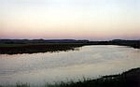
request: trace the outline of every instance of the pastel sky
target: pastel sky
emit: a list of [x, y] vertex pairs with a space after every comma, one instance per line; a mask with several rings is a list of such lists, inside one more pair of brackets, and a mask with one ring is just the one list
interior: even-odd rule
[[100, 40], [106, 40], [119, 38], [120, 39], [140, 39], [140, 0], [0, 0], [0, 39], [6, 38], [19, 39], [31, 39], [36, 38], [36, 39], [40, 38], [47, 39], [79, 39]]

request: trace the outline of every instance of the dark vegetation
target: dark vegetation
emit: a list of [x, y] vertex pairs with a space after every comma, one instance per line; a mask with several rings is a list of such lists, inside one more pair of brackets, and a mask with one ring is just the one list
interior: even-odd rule
[[62, 51], [73, 50], [77, 47], [79, 47], [87, 45], [114, 45], [129, 46], [135, 48], [140, 48], [140, 40], [120, 40], [118, 39], [110, 41], [96, 41], [80, 40], [67, 39], [59, 40], [48, 40], [38, 39], [30, 40], [22, 39], [24, 40], [14, 39], [0, 39], [0, 54], [8, 54], [25, 53], [30, 53], [45, 52], [49, 52]]
[[[48, 84], [48, 83], [43, 86], [36, 86], [39, 87], [140, 87], [140, 68], [135, 68], [133, 69], [132, 69], [121, 74], [115, 75], [104, 76], [100, 78], [96, 79], [85, 79], [84, 77], [84, 80], [80, 80], [77, 82], [69, 81], [71, 82], [63, 82], [52, 84]], [[11, 85], [5, 86], [0, 86], [1, 87], [31, 87], [30, 84], [26, 84], [18, 83], [14, 86], [13, 85], [9, 86]]]
[[9, 54], [24, 53], [30, 53], [45, 52], [51, 52], [62, 51], [73, 50], [77, 47], [84, 46], [81, 44], [49, 44], [45, 43], [47, 44], [43, 43], [45, 44], [24, 44], [20, 45], [22, 44], [17, 44], [12, 46], [0, 47], [0, 53], [3, 54]]
[[121, 74], [115, 75], [104, 76], [100, 78], [96, 79], [84, 79], [84, 81], [72, 82], [66, 83], [62, 82], [58, 85], [52, 85], [49, 87], [140, 87], [140, 68], [134, 68], [136, 69], [132, 69], [128, 71]]
[[0, 41], [0, 54], [9, 54], [24, 53], [30, 53], [45, 52], [51, 52], [62, 51], [73, 50], [77, 47], [79, 47], [83, 46], [83, 42], [82, 44], [81, 41], [71, 40], [44, 40], [40, 39], [36, 40], [38, 39], [32, 40], [17, 40], [3, 39], [1, 40]]

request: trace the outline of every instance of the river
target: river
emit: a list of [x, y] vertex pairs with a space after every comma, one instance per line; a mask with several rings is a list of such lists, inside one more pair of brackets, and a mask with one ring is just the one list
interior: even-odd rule
[[0, 54], [0, 85], [15, 84], [18, 82], [34, 84], [35, 85], [39, 85], [47, 83], [51, 83], [63, 81], [68, 81], [72, 80], [77, 81], [80, 79], [87, 78], [97, 78], [104, 75], [116, 74], [121, 73], [128, 70], [132, 68], [140, 67], [140, 49], [136, 49], [129, 47], [124, 46], [104, 45], [97, 45], [93, 46], [84, 46], [76, 50], [55, 52], [51, 53], [51, 52], [42, 53], [24, 54], [16, 54], [12, 55], [4, 54]]

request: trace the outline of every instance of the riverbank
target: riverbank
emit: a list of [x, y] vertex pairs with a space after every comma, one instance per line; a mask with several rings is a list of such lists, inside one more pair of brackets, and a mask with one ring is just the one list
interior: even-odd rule
[[83, 46], [83, 44], [71, 43], [44, 43], [42, 44], [9, 44], [7, 45], [3, 44], [3, 47], [1, 44], [0, 49], [0, 54], [18, 54], [27, 53], [31, 53], [46, 52], [50, 52], [63, 51], [74, 50], [75, 48]]
[[132, 69], [121, 74], [115, 75], [104, 76], [98, 79], [84, 79], [84, 81], [73, 82], [65, 83], [62, 82], [62, 83], [54, 85], [50, 85], [49, 87], [140, 87], [140, 68], [134, 68], [136, 69]]
[[132, 47], [138, 49], [140, 49], [140, 40], [120, 40], [104, 41], [96, 41], [80, 40], [11, 40], [9, 39], [3, 40], [4, 39], [0, 40], [0, 54], [14, 54], [31, 53], [46, 52], [50, 52], [63, 51], [74, 50], [75, 48], [89, 45], [112, 45], [127, 46]]
[[[41, 86], [36, 86], [39, 87], [140, 87], [140, 68], [136, 68], [132, 69], [128, 71], [124, 72], [121, 74], [114, 75], [104, 76], [100, 78], [96, 79], [86, 79], [86, 78], [83, 80], [76, 82], [71, 81], [69, 82], [62, 82], [54, 84], [51, 85], [51, 84], [46, 83], [45, 85]], [[33, 87], [29, 85], [31, 84], [25, 83], [27, 84], [18, 83], [16, 85], [12, 85], [4, 86], [0, 85], [0, 87]], [[34, 87], [36, 87], [35, 85]]]

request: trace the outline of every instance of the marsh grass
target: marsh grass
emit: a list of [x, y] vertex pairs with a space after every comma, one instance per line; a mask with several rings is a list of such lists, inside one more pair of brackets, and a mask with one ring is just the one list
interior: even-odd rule
[[15, 54], [19, 53], [17, 54], [27, 53], [31, 53], [46, 52], [52, 52], [65, 51], [74, 50], [79, 47], [82, 47], [83, 45], [84, 44], [72, 43], [60, 43], [62, 44], [58, 43], [51, 43], [49, 44], [46, 43], [42, 44], [12, 44], [4, 45], [0, 45], [0, 54]]
[[73, 80], [66, 82], [56, 82], [53, 84], [46, 83], [45, 85], [41, 86], [31, 86], [30, 84], [26, 83], [24, 84], [19, 82], [14, 86], [13, 85], [3, 86], [1, 85], [0, 87], [136, 87], [140, 87], [140, 68], [135, 68], [121, 74], [114, 75], [104, 76], [100, 78], [96, 79], [88, 79], [90, 78], [86, 79], [84, 76], [83, 79], [76, 82], [73, 81]]
[[140, 68], [136, 68], [134, 69], [133, 69], [129, 71], [125, 72], [121, 74], [115, 75], [104, 76], [100, 78], [96, 79], [85, 79], [84, 77], [84, 80], [76, 82], [70, 81], [72, 82], [68, 82], [66, 83], [62, 82], [59, 84], [50, 85], [47, 87], [140, 87]]
[[90, 45], [112, 45], [127, 46], [140, 49], [140, 40], [120, 40], [104, 41], [93, 41], [83, 40], [79, 40], [75, 41], [77, 40], [67, 42], [66, 40], [66, 42], [62, 40], [55, 41], [55, 40], [51, 42], [43, 40], [11, 40], [9, 39], [5, 40], [1, 40], [0, 38], [0, 54], [15, 54], [19, 53], [17, 54], [26, 53], [31, 53], [46, 52], [50, 52], [63, 51], [74, 50], [74, 48], [79, 47]]

